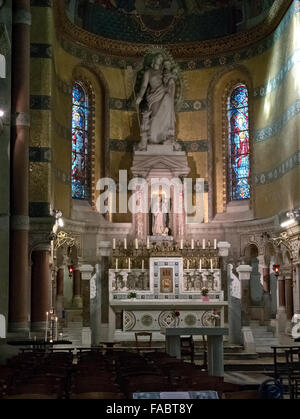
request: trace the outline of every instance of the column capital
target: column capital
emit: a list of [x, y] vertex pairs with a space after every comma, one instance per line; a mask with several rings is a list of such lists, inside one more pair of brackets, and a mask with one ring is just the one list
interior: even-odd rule
[[239, 275], [239, 279], [242, 280], [248, 280], [250, 279], [250, 275], [252, 271], [252, 267], [248, 265], [239, 265], [236, 270], [237, 271]]
[[110, 256], [111, 248], [111, 242], [109, 241], [100, 241], [98, 248], [99, 250], [99, 255], [103, 257], [108, 256]]
[[83, 265], [80, 267], [81, 275], [82, 280], [90, 280], [93, 272], [94, 271], [94, 267], [91, 265], [85, 264], [87, 265]]
[[231, 246], [232, 245], [228, 242], [218, 242], [217, 246], [219, 250], [219, 256], [222, 257], [227, 257], [229, 253], [229, 249]]
[[37, 244], [36, 244], [32, 250], [32, 252], [39, 251], [44, 251], [51, 252], [51, 244], [49, 243], [39, 243]]

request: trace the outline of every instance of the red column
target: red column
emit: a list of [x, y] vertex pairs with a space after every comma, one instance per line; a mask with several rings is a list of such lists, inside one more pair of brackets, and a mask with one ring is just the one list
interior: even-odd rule
[[30, 7], [30, 0], [19, 0], [13, 2], [12, 60], [12, 109], [11, 158], [12, 165], [11, 184], [11, 225], [10, 248], [10, 282], [9, 305], [9, 332], [28, 332], [29, 307], [28, 294], [29, 281], [28, 274], [28, 232], [29, 228], [28, 205], [28, 154], [29, 132], [29, 111], [30, 95], [29, 91], [30, 69], [30, 26], [31, 22]]
[[32, 266], [31, 289], [31, 330], [44, 330], [45, 327], [46, 313], [50, 308], [49, 301], [50, 279], [50, 269], [49, 265], [50, 251], [48, 250], [37, 250], [32, 252]]
[[81, 287], [81, 272], [78, 267], [75, 267], [73, 275], [73, 303], [75, 307], [81, 308], [82, 306]]
[[56, 310], [59, 318], [63, 317], [62, 316], [62, 311], [64, 308], [64, 273], [65, 267], [61, 265], [58, 269], [57, 273], [56, 288]]

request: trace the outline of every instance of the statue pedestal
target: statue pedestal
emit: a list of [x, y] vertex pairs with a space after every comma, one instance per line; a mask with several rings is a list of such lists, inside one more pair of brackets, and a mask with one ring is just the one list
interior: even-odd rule
[[147, 151], [134, 151], [133, 164], [131, 171], [134, 176], [141, 177], [145, 179], [158, 178], [166, 177], [171, 180], [173, 178], [180, 177], [184, 177], [188, 175], [190, 171], [187, 160], [186, 152], [182, 151], [174, 151], [172, 145], [152, 145], [148, 145]]
[[152, 236], [148, 236], [150, 243], [172, 242], [173, 240], [173, 236], [154, 235]]

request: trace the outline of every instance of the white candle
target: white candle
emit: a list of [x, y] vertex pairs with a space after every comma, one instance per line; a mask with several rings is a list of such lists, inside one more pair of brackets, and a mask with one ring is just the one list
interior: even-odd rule
[[144, 258], [142, 261], [142, 271], [144, 271]]
[[116, 248], [116, 240], [114, 237], [113, 242], [113, 250], [117, 249]]
[[210, 258], [211, 270], [213, 270], [213, 260], [211, 259]]
[[136, 237], [135, 242], [135, 249], [138, 250], [138, 240]]
[[191, 242], [191, 249], [194, 250], [194, 239], [192, 239]]
[[46, 312], [46, 320], [45, 335], [45, 341], [47, 341], [48, 326], [48, 312]]
[[180, 248], [182, 251], [183, 247], [183, 239], [181, 239], [180, 242]]
[[128, 239], [124, 238], [124, 249], [127, 250], [127, 240]]
[[202, 269], [202, 260], [200, 257], [199, 264], [199, 268], [201, 272]]
[[187, 260], [187, 268], [189, 271], [189, 260]]
[[128, 269], [130, 272], [130, 267], [131, 263], [130, 258], [128, 258]]
[[116, 258], [116, 264], [115, 269], [117, 272], [118, 268], [118, 258]]
[[203, 239], [202, 242], [202, 248], [205, 249], [205, 239]]
[[147, 237], [147, 249], [151, 248], [150, 247], [150, 244], [149, 237]]
[[214, 239], [214, 249], [218, 248], [217, 247], [217, 241], [218, 240]]

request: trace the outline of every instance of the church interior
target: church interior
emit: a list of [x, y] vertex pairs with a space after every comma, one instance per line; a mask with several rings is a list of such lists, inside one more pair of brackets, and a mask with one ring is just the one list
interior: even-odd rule
[[189, 398], [300, 398], [300, 24], [300, 0], [0, 0], [0, 398], [88, 398], [109, 399], [158, 398], [179, 392]]

